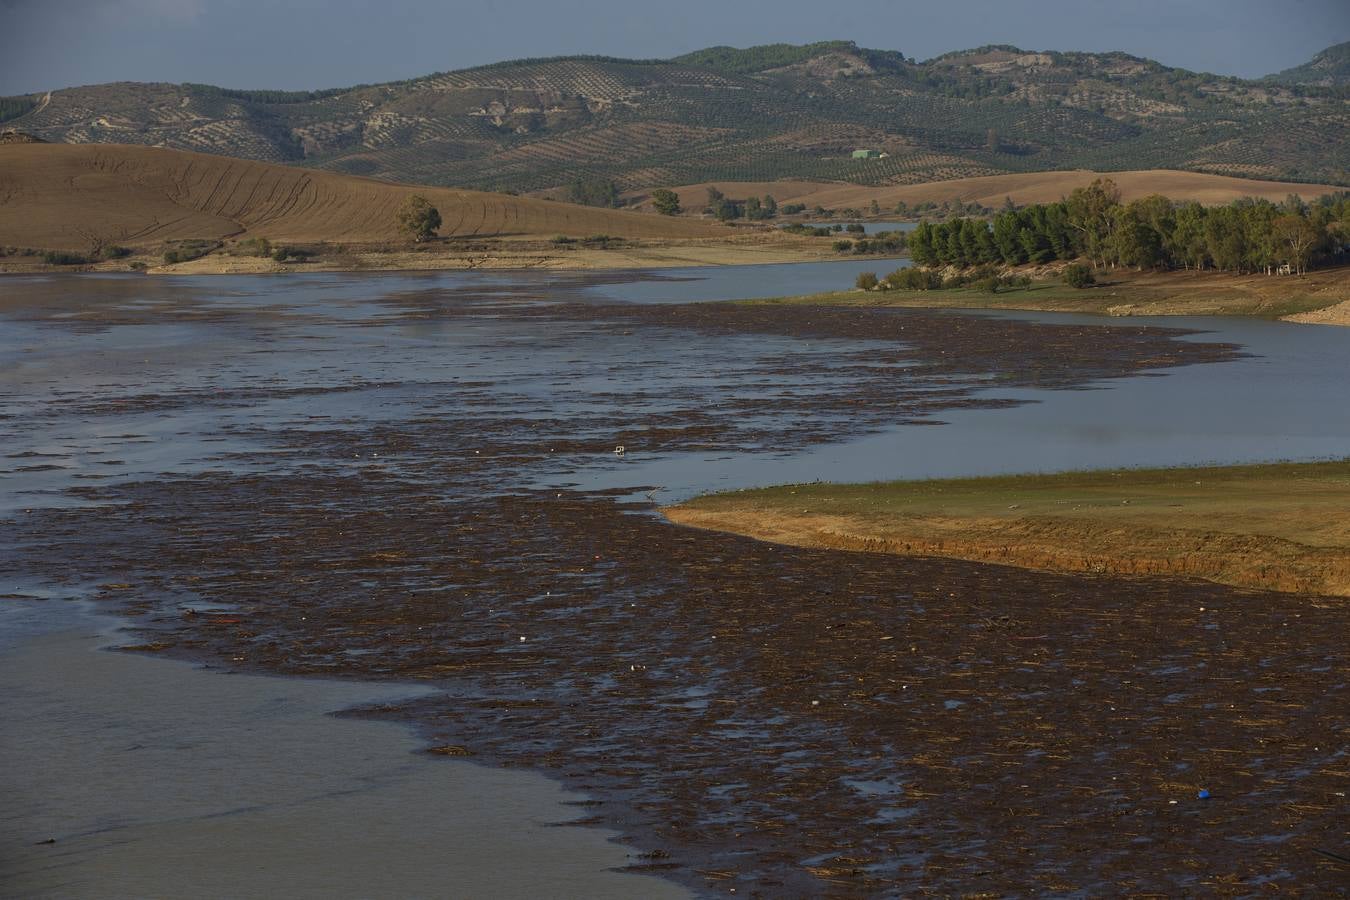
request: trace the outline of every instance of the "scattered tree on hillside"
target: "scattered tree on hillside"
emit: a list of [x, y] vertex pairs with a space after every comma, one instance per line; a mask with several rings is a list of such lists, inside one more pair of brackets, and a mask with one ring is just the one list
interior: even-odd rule
[[396, 215], [399, 228], [413, 238], [414, 242], [423, 242], [435, 236], [442, 223], [440, 213], [430, 202], [420, 195], [411, 195], [402, 204]]
[[617, 184], [611, 180], [596, 178], [577, 178], [568, 186], [566, 198], [569, 202], [589, 206], [611, 208], [619, 206], [619, 190]]
[[682, 210], [678, 194], [668, 189], [658, 189], [652, 192], [652, 200], [655, 210], [660, 214], [670, 216], [678, 215]]
[[773, 218], [778, 215], [778, 205], [772, 196], [766, 195], [763, 199], [753, 196], [743, 200], [729, 198], [716, 187], [710, 186], [707, 190], [707, 204], [705, 211], [723, 221], [728, 221], [744, 217], [756, 221]]
[[712, 208], [713, 213], [720, 221], [729, 221], [742, 217], [744, 211], [742, 201], [733, 200], [729, 198], [723, 197], [716, 202]]
[[775, 218], [778, 214], [778, 205], [772, 196], [767, 195], [762, 199], [753, 195], [744, 201], [722, 200], [723, 204], [732, 203], [742, 205], [744, 217], [753, 221], [761, 221]]

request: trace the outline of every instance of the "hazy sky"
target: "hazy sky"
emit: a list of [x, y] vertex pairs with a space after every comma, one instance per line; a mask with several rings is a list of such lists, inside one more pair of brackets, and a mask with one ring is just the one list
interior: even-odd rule
[[925, 59], [950, 50], [1006, 42], [1028, 49], [1122, 50], [1191, 69], [1254, 77], [1302, 63], [1324, 47], [1350, 39], [1350, 0], [891, 0], [441, 0], [0, 0], [0, 95], [119, 80], [213, 83], [221, 86], [305, 89], [384, 81], [518, 57], [590, 53], [636, 57], [666, 57], [707, 46], [844, 39]]

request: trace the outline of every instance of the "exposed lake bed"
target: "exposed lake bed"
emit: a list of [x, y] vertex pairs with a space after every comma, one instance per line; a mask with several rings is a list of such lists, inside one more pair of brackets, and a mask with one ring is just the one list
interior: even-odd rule
[[[795, 550], [667, 526], [652, 515], [653, 501], [800, 472], [803, 480], [863, 477], [858, 464], [841, 473], [827, 454], [871, 445], [868, 465], [893, 477], [914, 472], [912, 435], [936, 457], [1016, 466], [1035, 439], [976, 448], [984, 419], [1065, 409], [1072, 428], [1078, 401], [1108, 407], [1148, 389], [1222, 391], [1222, 371], [1270, 365], [1293, 326], [1254, 322], [1246, 340], [1133, 323], [921, 312], [619, 302], [745, 296], [738, 278], [771, 296], [813, 280], [842, 279], [847, 265], [587, 278], [412, 276], [194, 280], [52, 279], [26, 286], [34, 300], [6, 321], [7, 522], [2, 523], [5, 567], [47, 584], [78, 586], [131, 622], [140, 649], [239, 670], [416, 682], [436, 689], [416, 699], [384, 701], [355, 714], [410, 722], [446, 753], [543, 770], [595, 798], [589, 813], [649, 854], [628, 864], [706, 891], [1045, 890], [1190, 890], [1215, 877], [1314, 884], [1332, 864], [1311, 851], [1337, 841], [1337, 710], [1345, 708], [1344, 605], [1182, 581], [1047, 575], [972, 563]], [[1305, 421], [1304, 442], [1289, 448], [1283, 421], [1245, 443], [1211, 424], [1205, 450], [1179, 443], [1166, 463], [1350, 453], [1346, 423]], [[1116, 423], [1127, 434], [1186, 422], [1181, 398]], [[1344, 341], [1311, 327], [1307, 343], [1325, 347], [1326, 402], [1335, 402]], [[1093, 464], [1101, 435], [1044, 450]]]

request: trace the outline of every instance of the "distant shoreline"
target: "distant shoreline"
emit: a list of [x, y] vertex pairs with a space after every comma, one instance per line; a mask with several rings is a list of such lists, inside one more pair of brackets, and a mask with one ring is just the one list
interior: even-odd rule
[[[1153, 316], [1237, 316], [1267, 318], [1299, 323], [1350, 326], [1350, 270], [1350, 266], [1309, 271], [1307, 276], [1234, 275], [1215, 272], [1115, 272], [1103, 277], [1103, 283], [1086, 291], [1066, 287], [1051, 270], [1037, 270], [1032, 287], [989, 294], [974, 288], [924, 291], [899, 290], [882, 292], [848, 289], [822, 294], [738, 301], [759, 304], [824, 305], [1081, 313], [1114, 317]], [[13, 257], [0, 258], [0, 276], [102, 274], [138, 272], [148, 275], [279, 275], [313, 273], [496, 271], [594, 272], [651, 269], [833, 262], [875, 262], [878, 272], [895, 267], [904, 257], [857, 256], [763, 239], [738, 242], [632, 242], [606, 249], [550, 250], [543, 243], [508, 242], [483, 250], [320, 253], [304, 262], [277, 262], [273, 259], [214, 253], [186, 262], [164, 264], [160, 258], [144, 255], [80, 266], [54, 266]]]
[[836, 253], [826, 240], [813, 247], [806, 241], [777, 241], [774, 235], [748, 234], [731, 240], [675, 241], [616, 241], [604, 248], [580, 246], [556, 247], [545, 241], [497, 241], [467, 249], [452, 244], [420, 248], [410, 247], [388, 250], [336, 249], [323, 246], [303, 261], [278, 262], [268, 257], [235, 255], [217, 251], [189, 261], [166, 264], [160, 256], [140, 253], [122, 259], [75, 265], [44, 264], [40, 257], [0, 256], [0, 275], [141, 273], [160, 275], [289, 274], [311, 272], [382, 272], [514, 270], [598, 271], [627, 269], [797, 263], [875, 259], [880, 266], [897, 264], [896, 257], [865, 257]]
[[1350, 326], [1350, 265], [1312, 270], [1303, 276], [1241, 275], [1211, 271], [1176, 271], [1136, 272], [1125, 268], [1098, 273], [1099, 284], [1086, 290], [1068, 287], [1055, 267], [1022, 267], [1032, 281], [1028, 287], [1004, 289], [993, 294], [975, 287], [940, 290], [876, 290], [846, 289], [824, 294], [746, 301], [753, 303], [1059, 312], [1072, 312], [1117, 317], [1140, 316], [1247, 316], [1304, 323]]

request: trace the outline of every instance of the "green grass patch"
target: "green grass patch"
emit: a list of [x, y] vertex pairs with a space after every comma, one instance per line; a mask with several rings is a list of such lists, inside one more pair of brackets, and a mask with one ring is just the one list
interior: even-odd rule
[[1227, 500], [1238, 506], [1252, 502], [1252, 490], [1258, 488], [1287, 498], [1299, 493], [1298, 487], [1342, 487], [1350, 493], [1350, 459], [1333, 461], [1298, 463], [1287, 462], [1222, 466], [1122, 469], [847, 484], [821, 483], [786, 485], [705, 495], [682, 505], [708, 510], [745, 505], [782, 506], [797, 511], [870, 517], [882, 515], [968, 514], [975, 508], [1005, 510], [1014, 504], [1075, 502], [1090, 505], [1102, 500], [1117, 506], [1125, 494], [1146, 502], [1148, 497], [1174, 502], [1178, 496]]

